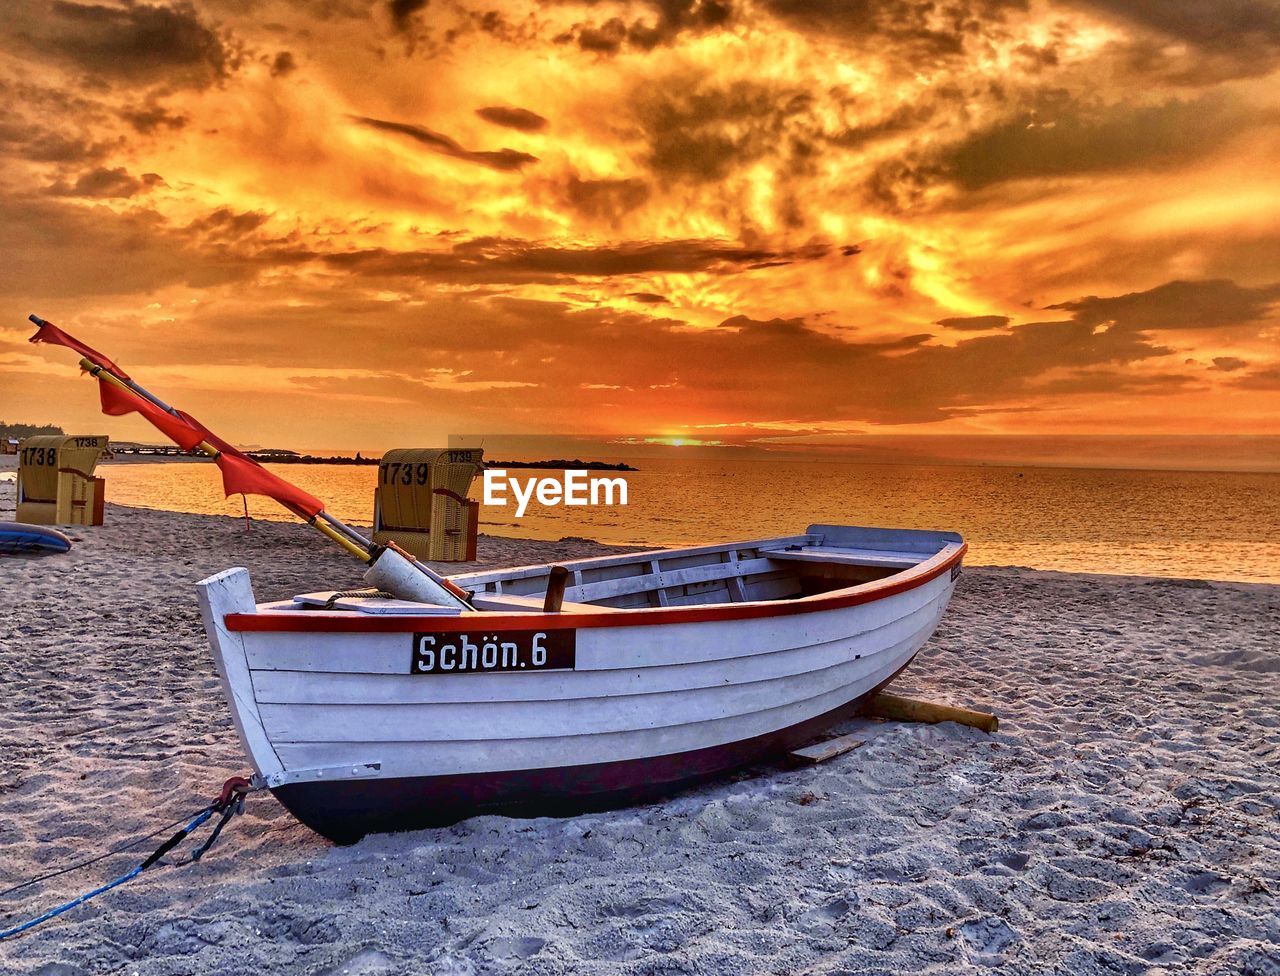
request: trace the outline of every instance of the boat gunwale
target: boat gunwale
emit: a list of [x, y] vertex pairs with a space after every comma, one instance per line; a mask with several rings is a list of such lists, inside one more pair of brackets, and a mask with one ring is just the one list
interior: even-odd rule
[[469, 632], [479, 629], [522, 630], [567, 630], [686, 624], [779, 617], [837, 610], [869, 603], [917, 588], [959, 565], [969, 546], [963, 541], [945, 544], [936, 554], [909, 568], [877, 580], [789, 600], [769, 600], [671, 607], [601, 608], [600, 612], [558, 613], [507, 613], [483, 611], [450, 616], [412, 615], [380, 616], [322, 611], [275, 611], [227, 614], [223, 621], [228, 631], [237, 632], [368, 633]]

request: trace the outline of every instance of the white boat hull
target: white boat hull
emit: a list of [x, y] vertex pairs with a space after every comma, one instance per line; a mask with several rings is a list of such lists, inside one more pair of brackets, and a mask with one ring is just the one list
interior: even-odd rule
[[[595, 807], [660, 793], [802, 744], [861, 704], [907, 666], [934, 630], [950, 598], [963, 544], [922, 561], [927, 570], [890, 585], [872, 583], [785, 602], [758, 601], [716, 606], [567, 615], [478, 613], [453, 618], [353, 620], [354, 615], [274, 613], [254, 606], [246, 572], [234, 569], [201, 583], [206, 622], [242, 738], [256, 769], [295, 816], [322, 834], [345, 842], [368, 832], [449, 823], [483, 808], [537, 814]], [[479, 630], [541, 627], [573, 631], [577, 648], [572, 670], [413, 674], [410, 659], [414, 633], [442, 628]]]

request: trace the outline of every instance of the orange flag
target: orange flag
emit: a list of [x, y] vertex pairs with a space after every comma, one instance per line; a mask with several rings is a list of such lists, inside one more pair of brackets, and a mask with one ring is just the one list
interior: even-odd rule
[[[269, 497], [311, 519], [324, 509], [324, 504], [318, 499], [267, 470], [257, 462], [212, 433], [199, 421], [182, 411], [171, 413], [130, 389], [125, 389], [99, 376], [100, 399], [103, 412], [114, 417], [137, 412], [184, 450], [190, 451], [206, 441], [221, 452], [214, 461], [221, 470], [225, 494], [254, 494]], [[42, 322], [40, 330], [30, 341], [44, 341], [66, 346], [126, 381], [129, 376], [109, 359], [47, 322]]]

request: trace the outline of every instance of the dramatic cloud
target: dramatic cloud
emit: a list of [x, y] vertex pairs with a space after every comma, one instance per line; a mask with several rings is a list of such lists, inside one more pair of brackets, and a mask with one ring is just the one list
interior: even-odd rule
[[1075, 320], [1091, 326], [1111, 324], [1113, 328], [1132, 332], [1160, 330], [1209, 329], [1252, 324], [1269, 316], [1272, 306], [1280, 300], [1280, 283], [1254, 288], [1241, 287], [1230, 280], [1174, 281], [1149, 290], [1110, 298], [1091, 297], [1047, 306], [1051, 309], [1073, 312]]
[[950, 317], [938, 320], [935, 324], [951, 329], [962, 331], [986, 331], [1006, 328], [1011, 321], [1009, 316], [991, 315], [983, 316], [957, 317]]
[[[0, 292], [6, 305], [66, 320], [245, 436], [277, 443], [323, 428], [326, 448], [360, 449], [385, 434], [385, 416], [423, 439], [468, 427], [658, 436], [687, 427], [777, 435], [858, 429], [883, 433], [1274, 433], [1280, 329], [1280, 38], [1273, 1], [1078, 0], [1050, 5], [1011, 0], [491, 0], [316, 0], [10, 0], [0, 52]], [[77, 423], [96, 409], [15, 324], [0, 327], [0, 388], [30, 407], [31, 420]]]
[[487, 121], [497, 125], [525, 132], [537, 132], [547, 128], [548, 120], [540, 115], [522, 108], [512, 107], [493, 106], [477, 109], [476, 114]]
[[205, 86], [227, 76], [234, 59], [215, 30], [200, 17], [192, 3], [158, 4], [134, 2], [118, 5], [79, 3], [68, 0], [53, 0], [48, 18], [36, 28], [45, 35], [36, 39], [42, 52], [105, 78], [131, 82], [161, 82], [173, 86]]
[[162, 179], [158, 174], [148, 173], [134, 179], [122, 166], [114, 169], [98, 168], [84, 173], [72, 184], [59, 183], [50, 188], [50, 192], [56, 195], [91, 198], [127, 198], [163, 183]]
[[790, 125], [793, 120], [804, 121], [813, 98], [805, 91], [780, 91], [773, 87], [749, 81], [739, 81], [727, 86], [696, 87], [687, 91], [672, 89], [654, 93], [641, 103], [641, 115], [650, 147], [647, 163], [663, 176], [709, 182], [723, 179], [730, 170], [766, 156], [805, 154], [802, 135]]
[[1193, 101], [1174, 100], [1151, 106], [1119, 104], [1092, 109], [1060, 98], [1032, 114], [1019, 116], [976, 135], [939, 159], [941, 169], [967, 189], [981, 188], [997, 182], [1032, 177], [1048, 177], [1129, 168], [1154, 169], [1216, 151], [1229, 138], [1258, 123], [1256, 115], [1239, 104], [1208, 95]]
[[46, 197], [0, 198], [0, 252], [7, 256], [0, 264], [0, 294], [10, 295], [10, 303], [25, 306], [37, 301], [41, 307], [68, 300], [85, 312], [112, 307], [95, 300], [107, 296], [147, 296], [163, 288], [178, 285], [205, 289], [254, 279], [261, 269], [237, 257], [206, 250], [186, 235], [174, 231], [155, 210], [139, 209], [120, 213], [101, 205], [87, 206], [63, 198]]
[[1251, 371], [1235, 381], [1235, 385], [1244, 389], [1267, 391], [1280, 391], [1280, 364]]
[[564, 187], [563, 196], [566, 204], [574, 211], [582, 216], [614, 223], [649, 200], [651, 188], [641, 179], [619, 179], [583, 180], [571, 174]]
[[172, 113], [161, 104], [151, 103], [144, 107], [124, 110], [120, 116], [136, 131], [142, 134], [151, 134], [163, 129], [176, 130], [185, 126], [188, 120], [185, 116]]
[[367, 127], [404, 136], [440, 154], [502, 171], [514, 171], [538, 160], [536, 156], [506, 148], [496, 151], [473, 151], [465, 149], [451, 138], [419, 126], [365, 117], [354, 116], [352, 120]]
[[281, 51], [276, 54], [271, 63], [270, 74], [274, 77], [282, 77], [293, 73], [297, 68], [296, 60], [291, 52], [287, 51]]
[[1273, 0], [1181, 0], [1174, 4], [1158, 0], [1080, 0], [1086, 7], [1115, 17], [1122, 22], [1147, 30], [1151, 37], [1130, 42], [1134, 60], [1138, 67], [1159, 68], [1162, 62], [1179, 56], [1168, 51], [1171, 42], [1182, 42], [1200, 62], [1200, 77], [1226, 77], [1262, 74], [1274, 67], [1280, 54], [1280, 10]]
[[406, 277], [447, 281], [501, 283], [566, 281], [579, 277], [616, 277], [676, 273], [730, 274], [816, 260], [830, 253], [825, 245], [813, 245], [787, 250], [747, 248], [711, 241], [634, 242], [622, 245], [581, 248], [544, 246], [522, 241], [491, 238], [466, 241], [447, 250], [423, 252], [397, 252], [380, 249], [306, 255], [350, 273], [370, 277]]
[[85, 138], [48, 130], [41, 127], [12, 123], [8, 124], [0, 123], [0, 154], [14, 155], [34, 163], [48, 163], [69, 164], [96, 161], [110, 154], [113, 147], [105, 142], [95, 142]]
[[581, 50], [598, 54], [613, 55], [625, 47], [645, 51], [674, 42], [681, 34], [697, 34], [728, 25], [733, 15], [732, 4], [723, 0], [647, 0], [630, 6], [639, 8], [639, 14], [628, 19], [616, 15], [602, 22], [574, 24], [573, 29], [562, 34], [557, 40], [575, 42]]
[[393, 21], [397, 28], [402, 29], [406, 28], [414, 14], [427, 7], [429, 0], [389, 0], [387, 6]]
[[817, 36], [836, 36], [854, 44], [886, 48], [895, 55], [916, 61], [960, 56], [968, 39], [975, 39], [1001, 25], [1007, 12], [1026, 10], [1026, 0], [953, 0], [947, 4], [914, 3], [909, 0], [765, 0], [764, 7], [788, 24]]

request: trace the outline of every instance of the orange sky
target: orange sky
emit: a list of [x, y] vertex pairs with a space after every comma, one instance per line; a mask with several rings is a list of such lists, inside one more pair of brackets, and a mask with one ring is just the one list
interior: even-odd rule
[[868, 433], [1280, 434], [1280, 15], [1271, 0], [1099, 0], [1074, 3], [763, 0], [515, 3], [208, 0], [193, 4], [10, 0], [0, 54], [0, 296], [0, 418], [157, 440], [140, 421], [99, 418], [94, 391], [65, 350], [27, 345], [26, 313], [37, 311], [118, 360], [142, 382], [236, 442], [354, 450], [442, 440], [449, 432], [550, 432], [783, 441]]

